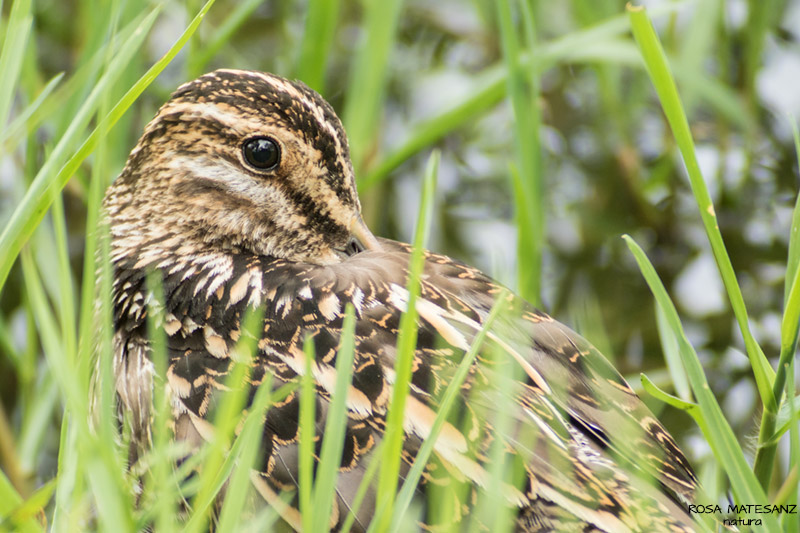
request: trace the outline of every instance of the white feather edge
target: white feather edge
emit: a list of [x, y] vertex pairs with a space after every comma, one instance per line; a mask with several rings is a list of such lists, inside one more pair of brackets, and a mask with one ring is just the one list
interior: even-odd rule
[[[456, 427], [446, 421], [434, 444], [434, 450], [441, 458], [456, 467], [477, 485], [485, 488], [489, 480], [489, 474], [480, 464], [465, 455], [468, 449], [466, 438]], [[469, 345], [461, 332], [447, 322], [445, 317], [446, 311], [428, 300], [420, 299], [417, 303], [417, 309], [420, 315], [431, 323], [444, 338], [453, 345], [465, 350], [469, 349]], [[408, 396], [404, 417], [404, 429], [406, 433], [414, 434], [425, 440], [430, 434], [437, 413], [413, 396]], [[373, 413], [371, 402], [361, 391], [351, 386], [348, 390], [346, 404], [349, 410], [361, 416], [368, 416]], [[329, 365], [312, 362], [311, 367], [314, 379], [329, 393], [333, 394], [337, 374], [335, 368]], [[299, 375], [304, 375], [306, 368], [305, 354], [300, 348], [294, 348], [289, 355], [273, 352], [284, 361]], [[523, 507], [528, 501], [524, 494], [514, 487], [504, 483], [501, 489], [505, 498], [513, 505]], [[394, 303], [400, 303], [403, 294], [394, 293]], [[473, 326], [481, 327], [476, 322], [470, 321]], [[393, 285], [393, 289], [397, 288], [407, 292], [399, 286]]]
[[[476, 333], [482, 329], [482, 325], [463, 314], [456, 311], [450, 311], [443, 308], [426, 299], [419, 298], [415, 306], [420, 317], [428, 321], [447, 342], [465, 351], [469, 349], [469, 344], [463, 334], [447, 320], [452, 320], [470, 327]], [[490, 331], [487, 331], [487, 337], [493, 341], [516, 360], [537, 387], [541, 389], [546, 395], [552, 391], [541, 375], [522, 355], [519, 351]], [[389, 302], [404, 313], [407, 308], [408, 290], [396, 284], [392, 284]]]

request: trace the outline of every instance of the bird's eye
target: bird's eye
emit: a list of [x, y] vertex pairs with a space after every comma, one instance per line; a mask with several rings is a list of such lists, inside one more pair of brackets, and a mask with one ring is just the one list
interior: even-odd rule
[[260, 170], [270, 170], [276, 168], [280, 161], [280, 150], [276, 141], [267, 137], [257, 137], [246, 140], [243, 146], [243, 151], [244, 157], [248, 164]]

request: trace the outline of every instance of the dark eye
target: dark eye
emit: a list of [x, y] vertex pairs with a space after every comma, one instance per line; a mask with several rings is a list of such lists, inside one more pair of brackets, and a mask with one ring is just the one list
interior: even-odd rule
[[274, 168], [279, 164], [280, 158], [280, 151], [277, 142], [267, 137], [257, 137], [246, 140], [243, 146], [243, 153], [247, 163], [256, 168], [262, 170], [269, 170]]

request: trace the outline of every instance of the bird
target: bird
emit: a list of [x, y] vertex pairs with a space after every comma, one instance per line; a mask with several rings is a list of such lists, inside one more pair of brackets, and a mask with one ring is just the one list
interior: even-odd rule
[[[114, 384], [120, 417], [131, 429], [131, 463], [146, 452], [152, 441], [154, 382], [162, 378], [169, 397], [172, 437], [193, 451], [214, 432], [210, 415], [230, 373], [247, 312], [260, 311], [247, 383], [251, 403], [254, 389], [270, 378], [274, 387], [298, 383], [309, 370], [314, 387], [317, 434], [322, 433], [332, 394], [346, 308], [352, 307], [355, 323], [353, 373], [346, 400], [346, 427], [329, 527], [337, 532], [352, 512], [352, 531], [366, 531], [376, 513], [376, 488], [371, 484], [360, 506], [353, 506], [357, 490], [384, 436], [395, 379], [398, 332], [410, 299], [407, 288], [412, 245], [374, 236], [363, 220], [346, 133], [332, 106], [303, 83], [263, 72], [221, 69], [181, 85], [146, 126], [121, 173], [107, 189], [101, 210], [110, 236]], [[415, 492], [423, 504], [430, 487], [461, 483], [471, 496], [459, 501], [454, 520], [467, 519], [476, 496], [487, 490], [493, 443], [500, 442], [503, 461], [514, 473], [513, 480], [499, 480], [502, 503], [510, 509], [514, 531], [695, 531], [688, 507], [699, 489], [696, 474], [676, 442], [606, 358], [586, 340], [477, 269], [449, 257], [425, 249], [419, 292], [410, 390], [403, 415], [400, 485], [430, 431], [444, 391], [499, 299], [507, 309], [490, 326], [457, 396], [454, 414], [445, 421]], [[251, 487], [292, 529], [302, 529], [302, 514], [297, 499], [300, 426], [300, 393], [297, 387], [267, 410]], [[161, 323], [154, 323], [166, 340], [166, 375], [157, 376], [147, 317], [155, 301], [162, 309]], [[146, 280], [155, 272], [161, 282], [161, 295], [154, 295]], [[314, 358], [308, 362], [304, 342], [314, 345]], [[419, 527], [433, 528], [424, 511]], [[502, 415], [509, 419], [503, 428], [494, 422]]]

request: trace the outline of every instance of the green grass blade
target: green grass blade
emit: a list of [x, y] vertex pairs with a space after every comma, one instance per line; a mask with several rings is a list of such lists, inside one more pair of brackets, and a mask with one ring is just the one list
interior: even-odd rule
[[[772, 435], [774, 428], [774, 418], [777, 407], [777, 400], [773, 392], [773, 387], [783, 388], [783, 383], [776, 382], [776, 375], [750, 330], [745, 303], [720, 232], [713, 204], [698, 163], [688, 122], [663, 50], [645, 9], [628, 6], [628, 10], [635, 39], [640, 48], [646, 67], [660, 100], [685, 164], [690, 182], [713, 253], [744, 341], [764, 409], [758, 441], [763, 442]], [[767, 487], [771, 473], [774, 455], [768, 447], [760, 447], [757, 453], [754, 469], [763, 487]]]
[[[793, 211], [789, 240], [788, 255], [786, 271], [786, 275], [784, 283], [784, 302], [788, 301], [791, 288], [797, 275], [800, 264], [800, 194], [798, 194]], [[800, 170], [800, 134], [796, 120], [790, 120], [798, 166]]]
[[6, 414], [4, 406], [0, 403], [0, 457], [2, 460], [2, 465], [12, 484], [25, 494], [27, 490], [26, 476], [23, 469], [19, 458], [15, 436], [13, 427]]
[[775, 443], [787, 432], [800, 416], [800, 396], [794, 396], [791, 401], [786, 401], [781, 407], [777, 415], [776, 420], [777, 428], [770, 441]]
[[261, 445], [261, 438], [265, 421], [265, 413], [271, 402], [272, 382], [272, 375], [268, 374], [259, 386], [241, 432], [237, 438], [237, 443], [241, 441], [241, 449], [238, 454], [238, 460], [227, 488], [224, 502], [216, 530], [220, 532], [233, 532], [239, 529], [243, 511], [245, 506], [247, 493], [250, 488], [250, 473], [256, 461]]
[[791, 277], [793, 280], [786, 303], [781, 325], [781, 343], [779, 365], [779, 370], [776, 377], [774, 393], [776, 397], [780, 397], [783, 393], [783, 385], [787, 382], [786, 378], [785, 365], [789, 364], [796, 353], [798, 341], [798, 328], [800, 328], [800, 276], [796, 276], [797, 272], [787, 272], [787, 277]]
[[0, 146], [4, 145], [5, 141], [23, 128], [42, 105], [51, 95], [64, 78], [64, 73], [59, 73], [50, 80], [31, 103], [17, 116], [13, 119], [9, 125], [0, 132]]
[[[112, 267], [110, 259], [110, 237], [104, 226], [98, 231], [100, 242], [100, 271], [97, 324], [97, 329], [92, 331], [93, 342], [97, 342], [97, 362], [98, 380], [90, 390], [89, 395], [96, 402], [90, 415], [96, 424], [96, 430], [90, 433], [93, 439], [86, 439], [84, 418], [74, 416], [71, 431], [76, 442], [75, 449], [83, 464], [79, 473], [86, 469], [90, 474], [87, 478], [95, 493], [96, 505], [113, 509], [120, 507], [127, 512], [134, 507], [132, 487], [122, 473], [126, 471], [127, 453], [123, 445], [117, 448], [108, 444], [117, 442], [116, 390], [113, 367], [112, 282]], [[122, 496], [97, 489], [100, 483], [122, 488]], [[126, 514], [120, 527], [130, 530], [135, 528], [128, 523], [134, 519]], [[105, 461], [105, 466], [98, 467], [95, 463], [95, 454]], [[94, 453], [85, 459], [83, 454], [87, 448]], [[77, 477], [76, 482], [78, 488], [82, 486], [83, 477]], [[102, 149], [98, 163], [102, 166], [104, 157]], [[123, 435], [125, 443], [129, 443], [130, 435]], [[116, 476], [115, 480], [105, 480], [106, 476]], [[93, 451], [99, 446], [99, 454]]]
[[58, 194], [53, 202], [52, 217], [54, 229], [56, 254], [58, 269], [58, 281], [60, 301], [59, 312], [59, 321], [61, 325], [61, 331], [64, 353], [70, 363], [74, 365], [77, 352], [77, 332], [75, 293], [74, 283], [72, 278], [67, 240], [67, 223], [64, 211], [63, 198]]
[[[232, 468], [233, 464], [225, 459], [231, 457], [230, 453], [234, 427], [228, 422], [240, 419], [235, 414], [234, 406], [241, 408], [245, 397], [237, 391], [228, 391], [223, 399], [220, 413], [226, 413], [227, 419], [221, 415], [215, 418], [213, 426], [215, 430], [214, 439], [204, 445], [207, 449], [203, 453], [202, 469], [196, 485], [196, 491], [192, 500], [192, 513], [182, 530], [188, 532], [198, 532], [207, 530], [210, 513], [220, 491], [223, 487]], [[236, 365], [230, 374], [228, 382], [241, 384], [245, 381], [247, 368], [243, 365]]]
[[679, 398], [685, 402], [692, 402], [691, 391], [686, 372], [681, 361], [677, 341], [668, 325], [662, 308], [656, 304], [656, 318], [659, 337], [667, 366], [671, 379], [672, 383]]
[[[98, 143], [92, 168], [87, 201], [86, 227], [82, 277], [81, 296], [78, 321], [79, 335], [79, 361], [87, 377], [99, 368], [91, 366], [96, 363], [98, 353], [102, 353], [101, 357], [108, 357], [112, 350], [111, 336], [112, 324], [111, 284], [108, 279], [103, 279], [102, 286], [98, 287], [96, 275], [99, 265], [105, 276], [111, 276], [112, 269], [109, 254], [108, 228], [99, 223], [103, 194], [110, 180], [111, 170], [107, 136], [103, 136]], [[109, 402], [113, 402], [114, 394], [103, 384], [107, 389], [103, 391], [102, 410], [106, 416], [101, 418], [101, 434], [110, 439], [114, 433], [112, 419], [115, 415], [110, 412]], [[101, 100], [100, 112], [106, 114], [108, 110], [110, 94], [106, 94]], [[104, 360], [105, 379], [111, 380], [111, 366]], [[98, 254], [98, 239], [102, 234], [103, 240], [100, 254]], [[99, 352], [95, 336], [99, 330], [101, 339]], [[101, 255], [101, 264], [97, 263], [98, 255]], [[101, 320], [97, 322], [99, 311]]]
[[40, 532], [45, 530], [32, 518], [28, 518], [23, 521], [20, 521], [14, 518], [14, 513], [24, 502], [2, 470], [0, 470], [0, 531], [17, 531], [21, 533], [27, 533]]
[[133, 520], [131, 514], [132, 507], [130, 494], [123, 492], [126, 488], [124, 484], [118, 482], [117, 472], [108, 470], [108, 465], [101, 453], [91, 456], [88, 462], [87, 474], [96, 500], [96, 504], [101, 530], [109, 531], [134, 532]]
[[[482, 74], [483, 81], [477, 84], [475, 90], [444, 111], [413, 126], [406, 140], [383, 157], [367, 174], [359, 176], [359, 192], [364, 193], [384, 180], [406, 160], [440, 140], [446, 135], [491, 109], [506, 96], [507, 74], [504, 65], [500, 64]], [[537, 74], [558, 63], [606, 62], [642, 65], [630, 42], [619, 42], [619, 36], [627, 32], [630, 26], [628, 19], [624, 14], [608, 19], [591, 27], [573, 32], [549, 42], [538, 44], [535, 63], [530, 53], [522, 52], [520, 58], [522, 66], [527, 69], [534, 67]], [[730, 108], [741, 110], [734, 95], [721, 84], [704, 76], [700, 76], [698, 91], [702, 91], [703, 100], [713, 106], [725, 104], [723, 108], [725, 116], [733, 120], [743, 115], [740, 111], [735, 112]], [[660, 4], [651, 11], [655, 14], [672, 13], [686, 6], [691, 0]]]
[[303, 38], [296, 70], [296, 76], [310, 87], [320, 93], [324, 93], [325, 75], [329, 52], [332, 48], [336, 25], [339, 17], [340, 5], [340, 0], [310, 0], [307, 9]]
[[544, 220], [541, 202], [541, 194], [536, 194], [520, 172], [518, 167], [512, 163], [508, 166], [512, 184], [512, 198], [514, 205], [514, 220], [517, 232], [517, 282], [519, 294], [535, 306], [541, 307], [541, 264], [544, 235], [537, 223], [538, 219]]
[[351, 385], [353, 372], [355, 323], [355, 310], [352, 304], [348, 303], [345, 309], [345, 316], [342, 327], [340, 345], [336, 355], [336, 380], [331, 402], [328, 409], [320, 458], [315, 481], [312, 527], [311, 531], [326, 531], [331, 527], [328, 523], [336, 491], [336, 483], [340, 464], [348, 418], [346, 402]]
[[351, 73], [343, 116], [343, 121], [350, 140], [351, 158], [357, 177], [363, 168], [367, 155], [374, 147], [374, 141], [384, 97], [386, 73], [398, 23], [402, 0], [369, 1], [365, 6], [365, 29], [366, 35], [359, 46]]
[[[793, 378], [794, 374], [787, 371], [797, 351], [798, 337], [798, 331], [800, 327], [800, 277], [798, 273], [800, 266], [800, 194], [794, 206], [790, 231], [787, 264], [784, 286], [784, 312], [781, 325], [781, 343], [778, 370], [773, 391], [776, 397], [780, 398], [783, 393], [784, 383], [787, 389], [787, 397], [792, 408], [797, 408], [794, 404], [794, 394], [788, 394], [789, 390], [794, 388], [793, 379], [786, 379], [787, 375]], [[769, 439], [769, 446], [762, 446], [759, 451], [764, 450], [761, 454], [773, 455], [777, 441], [776, 437], [785, 432], [795, 420], [784, 421], [786, 404], [784, 404], [778, 414], [776, 423], [779, 427]], [[800, 135], [798, 131], [796, 121], [791, 121], [796, 154], [800, 167]]]
[[733, 89], [702, 71], [692, 70], [677, 62], [674, 66], [674, 74], [684, 88], [691, 91], [697, 97], [696, 99], [715, 111], [727, 121], [743, 130], [752, 131], [759, 127], [751, 112], [748, 112], [747, 108], [741, 97]]
[[74, 438], [75, 430], [70, 425], [68, 412], [62, 417], [58, 455], [58, 468], [56, 477], [57, 483], [53, 516], [53, 532], [58, 533], [69, 530], [69, 519], [67, 515], [71, 508], [70, 502], [76, 491], [74, 490], [81, 462], [81, 458], [77, 452]]
[[8, 326], [0, 315], [0, 351], [4, 356], [4, 357], [14, 368], [15, 372], [19, 374], [22, 373], [22, 357], [15, 347]]
[[16, 506], [20, 504], [23, 500], [10, 481], [3, 470], [0, 470], [0, 516], [4, 519], [13, 511]]
[[430, 213], [434, 198], [440, 155], [436, 150], [429, 159], [424, 180], [412, 251], [409, 262], [407, 307], [400, 320], [395, 367], [395, 380], [387, 416], [381, 467], [377, 490], [376, 511], [369, 529], [371, 531], [384, 532], [388, 530], [393, 513], [392, 506], [397, 488], [404, 433], [405, 409], [412, 372], [412, 366], [418, 331], [416, 303], [420, 294], [421, 278], [424, 267], [424, 248], [429, 230]]
[[53, 421], [52, 417], [58, 398], [58, 389], [50, 371], [48, 370], [38, 385], [35, 397], [26, 412], [18, 438], [18, 448], [21, 468], [25, 471], [33, 471], [36, 466], [38, 456], [52, 428]]
[[134, 54], [143, 43], [147, 32], [154, 22], [157, 11], [153, 10], [147, 18], [142, 21], [137, 31], [133, 33], [123, 47], [122, 51], [109, 66], [108, 70], [97, 83], [66, 131], [36, 176], [21, 203], [14, 212], [8, 224], [0, 237], [0, 246], [5, 252], [0, 259], [0, 289], [3, 286], [11, 266], [22, 246], [28, 239], [44, 216], [58, 191], [64, 186], [73, 172], [66, 173], [62, 167], [62, 172], [57, 172], [57, 167], [62, 165], [68, 149], [76, 140], [96, 109], [101, 97], [127, 66]]
[[[22, 202], [15, 211], [10, 222], [0, 237], [0, 248], [7, 252], [0, 257], [0, 289], [4, 284], [11, 267], [19, 252], [45, 214], [52, 200], [54, 193], [62, 188], [80, 165], [94, 149], [100, 139], [120, 118], [145, 89], [171, 61], [195, 31], [215, 0], [208, 0], [186, 29], [164, 56], [151, 67], [125, 94], [102, 120], [77, 151], [63, 166], [60, 171], [55, 172], [55, 167], [61, 159], [51, 155], [27, 192]], [[96, 106], [98, 95], [103, 93], [106, 85], [112, 82], [129, 63], [134, 51], [143, 41], [157, 14], [156, 8], [142, 23], [136, 33], [131, 37], [133, 50], [123, 45], [122, 51], [112, 62], [107, 72], [95, 88], [94, 97], [85, 103], [84, 115], [87, 121], [91, 110]], [[78, 134], [77, 122], [69, 129], [72, 133], [64, 138], [58, 145], [65, 148]]]
[[751, 106], [755, 106], [757, 98], [756, 78], [763, 65], [763, 54], [767, 39], [770, 34], [770, 19], [777, 6], [770, 2], [748, 2], [748, 17], [743, 29], [743, 34], [744, 41], [742, 49], [744, 56], [743, 75], [745, 92]]
[[165, 303], [162, 280], [158, 272], [148, 272], [146, 282], [147, 289], [150, 296], [146, 316], [150, 350], [149, 356], [154, 369], [151, 407], [153, 411], [152, 448], [148, 453], [150, 464], [145, 481], [145, 486], [156, 495], [154, 504], [155, 512], [154, 529], [160, 531], [171, 531], [177, 511], [178, 499], [173, 497], [178, 485], [173, 485], [170, 474], [172, 470], [171, 458], [161, 452], [169, 446], [171, 435], [169, 425], [172, 414], [168, 396], [166, 379], [168, 368], [167, 337], [162, 325], [164, 321], [164, 307]]
[[307, 337], [304, 341], [305, 370], [301, 378], [301, 382], [299, 422], [299, 458], [298, 462], [299, 490], [299, 503], [302, 516], [303, 531], [312, 531], [313, 523], [313, 471], [316, 436], [315, 424], [316, 414], [316, 392], [314, 386], [312, 363], [315, 359], [314, 345], [312, 339]]
[[[680, 43], [675, 43], [679, 49], [677, 62], [689, 71], [702, 72], [704, 66], [711, 58], [713, 51], [713, 38], [717, 33], [719, 25], [722, 19], [719, 12], [722, 6], [721, 0], [712, 0], [708, 1], [695, 3], [693, 7], [694, 12], [683, 36]], [[688, 94], [684, 93], [684, 98], [687, 110], [691, 110], [697, 99], [693, 88]]]
[[221, 395], [218, 401], [217, 411], [213, 417], [214, 435], [206, 445], [209, 453], [202, 464], [199, 479], [199, 490], [192, 501], [192, 515], [183, 530], [188, 533], [199, 533], [207, 528], [208, 512], [228, 478], [229, 473], [232, 469], [235, 455], [232, 450], [233, 437], [250, 391], [249, 376], [257, 341], [261, 336], [263, 321], [262, 310], [255, 311], [250, 308], [243, 319], [243, 333], [237, 343], [230, 351], [231, 367], [225, 380], [225, 389], [216, 393]]
[[[197, 513], [197, 508], [193, 508], [193, 512], [186, 526], [180, 530], [185, 532], [191, 523], [192, 529], [203, 525], [209, 516], [196, 517], [200, 514], [207, 514], [220, 492], [229, 482], [230, 476], [237, 466], [241, 464], [244, 450], [248, 445], [242, 437], [240, 433], [228, 450], [214, 442], [208, 444], [196, 451], [176, 470], [176, 478], [185, 479], [190, 473], [199, 469], [216, 471], [215, 475], [210, 474], [204, 478], [200, 477], [193, 478], [181, 486], [181, 495], [188, 497], [194, 496], [199, 502], [202, 513]], [[270, 400], [273, 404], [282, 401], [285, 397], [294, 392], [297, 387], [293, 384], [288, 384], [271, 393]], [[181, 454], [173, 454], [173, 458], [186, 455], [187, 449], [177, 448]], [[210, 458], [215, 461], [215, 468], [208, 468], [208, 462]], [[223, 455], [214, 459], [213, 454], [222, 449]], [[236, 416], [234, 421], [238, 423], [242, 418]], [[252, 480], [255, 473], [251, 470], [249, 474]], [[234, 401], [239, 402], [242, 396], [238, 396]], [[219, 457], [223, 457], [222, 463], [218, 462]], [[218, 428], [215, 417], [214, 427]], [[202, 498], [196, 498], [202, 493]], [[258, 444], [260, 440], [256, 439]]]
[[346, 518], [342, 523], [341, 531], [350, 531], [355, 521], [357, 514], [375, 476], [381, 463], [379, 460], [382, 456], [382, 446], [385, 441], [381, 440], [376, 446], [369, 460], [369, 464], [365, 470], [363, 477], [353, 499], [352, 506]]
[[278, 530], [280, 525], [276, 527], [274, 524], [281, 518], [272, 506], [268, 506], [255, 515], [256, 516], [241, 527], [236, 533], [257, 533], [270, 532]]
[[698, 164], [690, 128], [663, 50], [651, 23], [644, 9], [629, 6], [629, 14], [634, 36], [642, 54], [646, 67], [660, 100], [674, 137], [683, 157], [693, 193], [697, 202], [703, 223], [734, 313], [741, 329], [762, 399], [765, 404], [774, 403], [771, 392], [771, 386], [775, 374], [750, 332], [745, 304], [720, 232], [713, 204]]
[[[700, 427], [718, 462], [725, 470], [730, 480], [734, 494], [738, 502], [745, 503], [768, 501], [760, 484], [747, 462], [734, 434], [709, 386], [701, 364], [696, 353], [686, 337], [677, 312], [654, 268], [642, 250], [628, 235], [623, 236], [658, 304], [664, 312], [666, 320], [678, 341], [682, 361], [704, 422]], [[777, 521], [770, 515], [760, 515], [763, 519], [763, 526], [755, 528], [759, 531], [778, 531]]]
[[62, 351], [59, 331], [48, 305], [40, 279], [29, 253], [23, 252], [22, 263], [27, 288], [37, 320], [46, 358], [57, 378], [68, 409], [74, 415], [73, 419], [79, 424], [82, 442], [81, 453], [89, 453], [88, 472], [94, 494], [97, 499], [101, 523], [112, 524], [121, 531], [129, 531], [133, 530], [130, 508], [123, 503], [129, 496], [125, 492], [125, 484], [118, 479], [122, 470], [119, 465], [113, 463], [110, 459], [108, 447], [95, 447], [88, 428], [88, 397], [82, 392], [87, 389], [81, 388], [77, 369], [70, 365]]
[[19, 524], [26, 523], [31, 524], [37, 515], [43, 514], [45, 507], [51, 499], [56, 486], [56, 480], [53, 479], [45, 483], [40, 487], [25, 501], [20, 504], [8, 518], [12, 523]]
[[[789, 410], [792, 421], [790, 428], [790, 457], [795, 458], [800, 457], [800, 421], [798, 421], [798, 412], [793, 402], [787, 402], [790, 406]], [[796, 459], [791, 461], [793, 467], [784, 484], [787, 487], [785, 501], [797, 504], [800, 493], [800, 489], [798, 485], [798, 478], [800, 465]], [[787, 514], [783, 518], [786, 533], [797, 533], [800, 529], [800, 517], [796, 515]], [[787, 381], [787, 394], [790, 399], [795, 399], [795, 383], [793, 378]], [[794, 359], [789, 365], [788, 376], [794, 376], [795, 364]], [[779, 501], [784, 501], [779, 499], [780, 493], [775, 498]]]
[[[537, 68], [535, 62], [524, 68], [521, 62], [519, 42], [512, 18], [511, 0], [503, 0], [496, 3], [504, 61], [507, 69], [507, 90], [512, 106], [514, 117], [514, 135], [516, 158], [516, 172], [512, 170], [517, 232], [518, 288], [521, 295], [536, 306], [540, 306], [542, 252], [545, 228], [540, 143], [539, 137], [540, 117], [538, 106], [539, 93]], [[536, 58], [537, 48], [535, 43], [533, 17], [530, 5], [524, 2], [520, 2], [522, 18], [525, 22], [528, 52], [532, 58]]]
[[[790, 231], [787, 264], [784, 286], [784, 311], [781, 328], [781, 353], [779, 368], [788, 363], [796, 351], [798, 339], [798, 328], [800, 328], [800, 285], [798, 271], [800, 267], [800, 196], [799, 194], [793, 211]], [[798, 165], [800, 168], [800, 133], [797, 128], [797, 123], [792, 120], [792, 127]], [[780, 397], [783, 390], [774, 390], [776, 397]], [[776, 386], [783, 380], [776, 378]]]
[[80, 384], [75, 369], [64, 356], [62, 348], [63, 344], [57, 322], [51, 311], [40, 276], [30, 253], [26, 251], [22, 256], [22, 265], [26, 286], [43, 345], [43, 350], [47, 360], [57, 379], [68, 409], [77, 416], [83, 416], [84, 421], [88, 415], [86, 399], [81, 392]]
[[469, 349], [465, 354], [442, 397], [436, 417], [432, 425], [430, 433], [424, 440], [417, 453], [413, 465], [406, 476], [401, 489], [397, 495], [392, 523], [391, 532], [397, 532], [401, 526], [401, 518], [408, 508], [411, 502], [424, 469], [434, 449], [435, 443], [461, 390], [461, 386], [465, 380], [483, 344], [488, 333], [497, 317], [506, 310], [509, 292], [504, 290], [498, 296], [480, 331], [475, 336]]
[[[96, 51], [82, 63], [75, 73], [71, 76], [35, 109], [25, 122], [20, 122], [19, 117], [13, 121], [7, 130], [2, 133], [4, 141], [4, 149], [8, 152], [13, 151], [17, 145], [35, 130], [43, 121], [50, 120], [54, 117], [67, 117], [63, 120], [70, 123], [77, 117], [77, 112], [72, 112], [68, 107], [70, 102], [79, 99], [85, 99], [90, 89], [95, 83], [95, 78], [101, 67], [107, 63], [108, 47], [102, 47]], [[121, 53], [123, 47], [129, 45], [134, 34], [139, 31], [146, 15], [142, 13], [127, 24], [110, 43], [110, 53], [112, 57]]]
[[671, 406], [694, 415], [698, 414], [697, 410], [698, 408], [697, 404], [683, 400], [666, 392], [661, 389], [643, 373], [640, 376], [644, 390], [655, 398]]
[[15, 0], [12, 6], [6, 27], [5, 36], [0, 53], [0, 80], [4, 80], [0, 84], [0, 128], [5, 128], [21, 68], [22, 62], [33, 21], [31, 9], [31, 0]]
[[364, 193], [387, 178], [389, 174], [407, 160], [429, 146], [435, 143], [470, 120], [484, 113], [501, 101], [505, 94], [505, 79], [493, 79], [489, 82], [479, 87], [474, 93], [441, 114], [424, 121], [414, 127], [406, 141], [387, 155], [367, 174], [358, 183], [359, 192]]
[[[510, 443], [503, 438], [495, 438], [489, 447], [488, 454], [488, 481], [479, 501], [476, 515], [488, 526], [491, 531], [510, 532], [515, 530], [515, 509], [508, 505], [504, 485], [521, 487], [525, 474], [525, 467], [520, 461], [508, 460], [507, 447]], [[520, 383], [524, 383], [524, 375], [521, 366], [510, 361], [507, 353], [495, 343], [487, 355], [496, 367], [496, 378], [507, 385], [503, 387], [492, 387], [487, 392], [492, 403], [491, 410], [497, 410], [491, 421], [493, 429], [500, 436], [509, 436], [516, 437], [514, 412], [517, 405], [514, 395], [519, 393]], [[473, 520], [470, 533], [484, 530], [478, 525], [478, 520]], [[522, 437], [525, 442], [522, 447], [535, 446], [535, 441]]]

